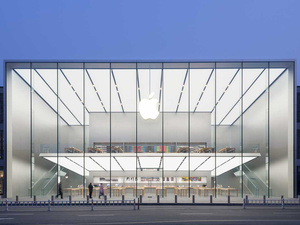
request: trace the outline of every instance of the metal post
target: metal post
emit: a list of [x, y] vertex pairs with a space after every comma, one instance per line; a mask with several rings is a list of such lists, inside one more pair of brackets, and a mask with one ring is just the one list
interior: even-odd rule
[[159, 195], [157, 195], [157, 203], [159, 203]]
[[124, 205], [125, 196], [123, 194], [122, 197], [122, 204]]
[[142, 203], [142, 195], [140, 195], [140, 203]]
[[248, 203], [248, 195], [246, 195], [246, 203]]
[[16, 202], [19, 202], [19, 197], [20, 196], [16, 195]]
[[93, 202], [93, 198], [91, 201], [91, 211], [94, 211], [93, 207], [94, 203]]
[[175, 202], [177, 205], [177, 195], [175, 195]]
[[106, 205], [107, 198], [107, 195], [104, 195], [104, 200]]
[[228, 204], [230, 204], [230, 195], [228, 195]]
[[135, 204], [136, 202], [135, 198], [134, 200], [134, 204], [133, 207], [134, 205], [134, 210], [136, 210]]
[[48, 200], [48, 211], [50, 211], [50, 200]]
[[88, 205], [89, 203], [89, 195], [86, 195], [87, 203]]
[[192, 203], [195, 203], [195, 195], [192, 195]]
[[282, 205], [282, 209], [284, 209], [284, 198], [281, 199]]
[[265, 206], [266, 202], [266, 196], [264, 194], [263, 199], [263, 203]]
[[52, 194], [51, 198], [51, 202], [54, 202], [54, 196]]
[[243, 209], [245, 209], [246, 203], [246, 199], [244, 197], [243, 202]]
[[71, 206], [72, 202], [72, 197], [73, 196], [69, 195], [69, 203]]
[[36, 196], [34, 194], [34, 200], [32, 201], [36, 202]]
[[8, 200], [6, 198], [5, 205], [5, 210], [7, 213], [8, 209]]
[[210, 195], [210, 204], [214, 203], [213, 202], [213, 197], [214, 196]]
[[138, 198], [138, 209], [139, 211], [140, 202], [140, 198]]

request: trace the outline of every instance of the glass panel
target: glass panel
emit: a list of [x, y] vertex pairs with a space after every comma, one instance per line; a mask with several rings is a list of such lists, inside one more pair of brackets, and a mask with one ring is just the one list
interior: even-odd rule
[[[268, 88], [268, 63], [247, 63], [243, 63], [243, 142], [243, 172], [239, 172], [243, 177], [243, 194], [256, 197], [265, 195], [268, 196]], [[247, 155], [253, 155], [254, 159], [247, 162]]]
[[269, 96], [269, 143], [270, 149], [269, 156], [269, 164], [270, 196], [274, 197], [278, 197], [282, 196], [287, 197], [293, 197], [294, 180], [293, 173], [294, 152], [293, 147], [293, 138], [294, 134], [293, 129], [294, 120], [293, 119], [294, 112], [293, 111], [294, 107], [293, 94], [294, 96], [293, 76], [294, 72], [293, 63], [287, 62], [271, 62], [269, 72], [270, 77]]
[[162, 141], [162, 121], [163, 117], [162, 112], [163, 97], [162, 93], [163, 83], [163, 76], [162, 65], [149, 63], [146, 65], [145, 63], [141, 65], [137, 64], [140, 69], [137, 70], [137, 94], [138, 104], [137, 127], [137, 145], [134, 150], [137, 154], [137, 158], [138, 162], [137, 166], [138, 182], [138, 188], [144, 191], [145, 197], [144, 202], [152, 199], [156, 199], [156, 195], [159, 195], [165, 198], [163, 190], [163, 180], [164, 174], [162, 157], [167, 148]]
[[[136, 68], [125, 63], [121, 64], [115, 65], [111, 72], [111, 94], [112, 98], [111, 101], [112, 105], [111, 120], [111, 144], [110, 148], [111, 162], [111, 170], [110, 197], [116, 199], [120, 199], [123, 191], [127, 199], [139, 195], [139, 192], [135, 190], [137, 181], [136, 176], [136, 160], [135, 156], [136, 140], [136, 90], [137, 90], [136, 83]], [[122, 189], [123, 185], [126, 188]]]
[[215, 99], [215, 63], [191, 63], [190, 68], [190, 138], [191, 151], [190, 166], [190, 180], [192, 187], [191, 194], [201, 198], [195, 200], [199, 202], [203, 201], [208, 202], [207, 198], [204, 201], [203, 197], [208, 198], [208, 195], [213, 194], [214, 186], [212, 172], [215, 167], [215, 119], [215, 113], [213, 110]]
[[32, 94], [32, 195], [39, 196], [50, 196], [56, 194], [57, 186], [57, 163], [47, 160], [44, 156], [52, 155], [54, 160], [56, 159], [57, 153], [57, 63], [33, 63], [31, 72], [32, 80], [32, 87], [34, 91]]
[[218, 194], [220, 198], [225, 195], [231, 194], [232, 196], [237, 197], [241, 191], [241, 177], [236, 175], [238, 172], [242, 163], [241, 144], [241, 94], [242, 96], [241, 84], [242, 74], [241, 63], [217, 63], [216, 74], [216, 104], [214, 108], [216, 112], [216, 167], [210, 174], [215, 178], [216, 184], [215, 194]]
[[[170, 177], [174, 179], [174, 182], [169, 184], [166, 182], [165, 186], [175, 186], [175, 192], [179, 196], [178, 202], [184, 202], [186, 198], [191, 196], [190, 190], [191, 184], [189, 179], [190, 175], [189, 169], [190, 165], [190, 152], [192, 149], [190, 145], [189, 136], [189, 71], [188, 64], [166, 64], [166, 69], [164, 65], [163, 79], [164, 77], [163, 84], [163, 127], [164, 143], [166, 160], [164, 164], [166, 168], [164, 173], [166, 178]], [[168, 165], [172, 159], [172, 165]], [[170, 170], [166, 169], [170, 166]]]
[[31, 104], [31, 69], [31, 63], [12, 63], [7, 65], [7, 76], [6, 80], [7, 90], [6, 96], [7, 100], [7, 136], [7, 188], [7, 196], [13, 196], [18, 195], [21, 197], [27, 197], [32, 195], [31, 188], [31, 172], [32, 167], [31, 160], [31, 111], [32, 113]]
[[[58, 110], [59, 115], [58, 124], [58, 156], [57, 160], [58, 168], [58, 174], [57, 181], [61, 186], [65, 195], [73, 194], [81, 196], [85, 196], [86, 191], [85, 187], [86, 187], [85, 177], [89, 177], [89, 171], [84, 168], [85, 164], [84, 159], [85, 154], [84, 136], [84, 127], [86, 110], [83, 103], [84, 99], [83, 92], [84, 94], [84, 78], [85, 72], [82, 63], [58, 63], [58, 97], [59, 95]], [[60, 186], [58, 185], [57, 193], [60, 194]]]

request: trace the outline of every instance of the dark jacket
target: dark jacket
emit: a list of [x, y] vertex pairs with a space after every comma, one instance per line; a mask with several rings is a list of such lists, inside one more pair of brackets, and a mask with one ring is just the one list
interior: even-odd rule
[[93, 185], [91, 184], [90, 183], [88, 187], [90, 192], [91, 191], [93, 190]]

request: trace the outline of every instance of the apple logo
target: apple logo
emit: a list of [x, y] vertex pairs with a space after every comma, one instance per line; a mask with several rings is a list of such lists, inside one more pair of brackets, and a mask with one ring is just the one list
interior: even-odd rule
[[149, 96], [149, 98], [147, 99], [142, 99], [140, 103], [139, 104], [139, 110], [141, 115], [143, 119], [155, 119], [157, 118], [159, 114], [158, 107], [158, 100], [154, 98], [153, 99], [154, 93], [152, 92]]

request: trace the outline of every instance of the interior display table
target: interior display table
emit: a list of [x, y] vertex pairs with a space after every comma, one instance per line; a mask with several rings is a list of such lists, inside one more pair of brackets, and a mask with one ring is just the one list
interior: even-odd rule
[[236, 188], [220, 188], [220, 196], [221, 194], [221, 197], [224, 190], [224, 194], [225, 196], [229, 195], [230, 197], [230, 192], [233, 191], [237, 192], [236, 193], [236, 197], [238, 197], [238, 189]]

